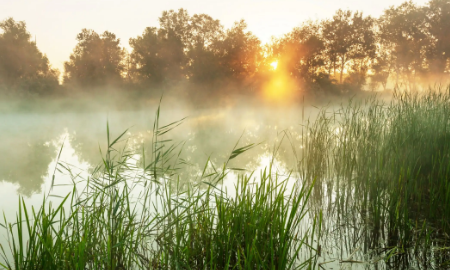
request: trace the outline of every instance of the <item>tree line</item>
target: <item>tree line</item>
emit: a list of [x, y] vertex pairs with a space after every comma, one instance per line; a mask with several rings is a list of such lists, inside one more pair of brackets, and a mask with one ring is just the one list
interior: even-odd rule
[[[278, 73], [285, 73], [302, 91], [339, 93], [351, 91], [385, 89], [392, 85], [401, 84], [410, 89], [426, 83], [448, 80], [450, 75], [450, 0], [431, 0], [427, 5], [421, 6], [408, 2], [386, 9], [380, 17], [376, 18], [348, 10], [338, 10], [332, 18], [319, 21], [308, 21], [279, 38], [273, 38], [269, 44], [263, 45], [259, 39], [249, 31], [244, 20], [237, 22], [228, 30], [217, 20], [206, 14], [189, 15], [185, 9], [164, 11], [159, 19], [159, 27], [147, 27], [140, 36], [129, 39], [130, 52], [120, 45], [120, 39], [113, 33], [106, 31], [100, 34], [85, 28], [76, 36], [77, 44], [64, 67], [61, 85], [59, 81], [60, 72], [52, 68], [46, 56], [40, 52], [27, 29], [25, 23], [9, 18], [0, 23], [0, 92], [13, 95], [44, 95], [75, 91], [89, 91], [111, 87], [147, 91], [158, 87], [171, 88], [181, 85], [194, 85], [212, 94], [226, 87], [240, 91], [255, 91]], [[279, 62], [275, 72], [270, 64], [275, 61]]]

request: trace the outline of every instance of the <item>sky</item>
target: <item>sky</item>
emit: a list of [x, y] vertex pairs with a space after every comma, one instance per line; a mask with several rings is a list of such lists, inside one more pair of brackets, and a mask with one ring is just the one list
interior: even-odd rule
[[[184, 8], [188, 11], [190, 15], [205, 13], [220, 21], [227, 28], [231, 27], [235, 21], [245, 19], [248, 25], [248, 30], [253, 32], [264, 43], [269, 42], [272, 36], [279, 37], [308, 20], [320, 20], [332, 17], [337, 9], [346, 9], [362, 11], [366, 15], [379, 16], [392, 5], [397, 6], [406, 0], [343, 0], [339, 1], [333, 0], [201, 0], [66, 0], [0, 0], [0, 21], [12, 17], [17, 21], [25, 21], [29, 32], [35, 37], [40, 51], [47, 55], [52, 66], [63, 72], [63, 63], [68, 60], [71, 53], [76, 45], [76, 35], [84, 28], [92, 29], [98, 33], [102, 33], [107, 30], [115, 34], [121, 39], [121, 45], [129, 49], [128, 39], [141, 35], [145, 28], [149, 26], [158, 27], [158, 19], [164, 10]], [[415, 4], [425, 5], [429, 0], [414, 0]]]

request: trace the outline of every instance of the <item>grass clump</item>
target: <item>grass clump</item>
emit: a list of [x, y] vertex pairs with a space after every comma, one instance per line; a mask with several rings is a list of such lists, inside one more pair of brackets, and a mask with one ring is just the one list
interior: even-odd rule
[[[158, 109], [150, 158], [142, 156], [139, 163], [135, 159], [136, 153], [128, 148], [124, 133], [115, 139], [110, 141], [109, 125], [107, 129], [107, 146], [102, 162], [87, 178], [83, 178], [62, 162], [58, 163], [59, 168], [72, 176], [73, 191], [65, 197], [60, 198], [52, 192], [47, 195], [38, 209], [28, 207], [23, 199], [19, 199], [19, 208], [15, 222], [10, 223], [5, 219], [2, 225], [6, 230], [9, 246], [0, 246], [3, 259], [0, 265], [6, 269], [186, 269], [295, 269], [314, 266], [315, 251], [310, 244], [312, 232], [299, 230], [307, 212], [306, 205], [312, 185], [287, 189], [287, 179], [282, 180], [270, 170], [261, 172], [258, 183], [253, 183], [253, 175], [239, 175], [233, 194], [229, 194], [222, 184], [230, 171], [225, 164], [222, 169], [205, 169], [199, 178], [202, 185], [184, 184], [185, 188], [180, 188], [182, 180], [178, 173], [180, 164], [178, 148], [168, 140], [161, 140], [163, 135], [180, 123], [176, 122], [159, 128], [159, 107]], [[230, 160], [252, 147], [233, 149]]]
[[300, 169], [306, 180], [318, 176], [314, 194], [321, 200], [325, 201], [324, 205], [332, 214], [338, 225], [351, 223], [358, 228], [367, 227], [366, 235], [358, 239], [367, 239], [368, 247], [399, 247], [399, 249], [424, 247], [421, 243], [432, 243], [431, 238], [443, 240], [450, 231], [450, 88], [420, 93], [397, 92], [389, 103], [372, 98], [362, 102], [353, 100], [339, 109], [331, 112], [323, 110], [316, 121], [308, 124], [308, 134], [304, 139], [303, 159], [300, 163]]
[[[195, 206], [189, 208], [182, 219], [177, 219], [177, 223], [164, 234], [169, 239], [163, 238], [161, 245], [170, 248], [171, 254], [175, 254], [173, 262], [168, 258], [165, 264], [174, 267], [201, 269], [226, 269], [238, 267], [238, 269], [293, 269], [313, 265], [313, 261], [309, 259], [302, 262], [296, 259], [302, 247], [305, 252], [305, 246], [308, 242], [309, 233], [300, 233], [301, 223], [306, 213], [305, 203], [309, 196], [310, 190], [302, 189], [292, 192], [287, 190], [287, 181], [278, 181], [264, 171], [260, 176], [261, 182], [252, 184], [248, 176], [239, 176], [235, 190], [236, 197], [228, 197], [223, 189], [217, 190], [214, 186], [203, 192], [198, 190], [200, 196], [186, 194], [186, 203]], [[176, 234], [175, 238], [169, 237]]]

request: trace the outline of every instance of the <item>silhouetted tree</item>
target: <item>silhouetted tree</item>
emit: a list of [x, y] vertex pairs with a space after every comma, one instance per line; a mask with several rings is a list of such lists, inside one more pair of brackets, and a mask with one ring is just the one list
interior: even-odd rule
[[187, 54], [189, 61], [187, 69], [189, 78], [195, 82], [212, 82], [220, 78], [223, 74], [220, 65], [219, 55], [217, 45], [224, 37], [223, 27], [218, 20], [215, 20], [211, 17], [205, 14], [196, 14], [192, 16], [189, 29], [191, 34], [187, 49]]
[[433, 0], [429, 2], [429, 6], [425, 8], [427, 29], [429, 34], [428, 38], [429, 40], [429, 46], [427, 49], [427, 62], [429, 66], [429, 70], [431, 73], [441, 75], [450, 68], [449, 66], [450, 56], [450, 0]]
[[152, 83], [161, 83], [165, 81], [176, 81], [184, 77], [184, 73], [183, 69], [186, 62], [186, 58], [184, 52], [184, 46], [179, 36], [172, 30], [159, 30], [153, 27], [147, 27], [142, 36], [138, 36], [137, 38], [130, 38], [129, 43], [133, 50], [130, 56], [132, 65], [131, 67], [132, 77], [137, 81], [145, 84]]
[[338, 10], [331, 20], [327, 20], [322, 23], [322, 32], [325, 43], [330, 73], [332, 68], [334, 74], [337, 67], [340, 72], [339, 82], [342, 83], [345, 69], [350, 73], [356, 74], [359, 79], [357, 84], [361, 84], [360, 79], [365, 77], [371, 59], [375, 57], [376, 48], [375, 44], [374, 21], [371, 17], [363, 17], [363, 14], [359, 12], [346, 11]]
[[191, 17], [184, 8], [177, 11], [172, 10], [168, 11], [164, 11], [160, 19], [160, 28], [147, 28], [143, 35], [130, 40], [130, 44], [133, 49], [131, 56], [133, 65], [132, 72], [139, 76], [134, 76], [137, 81], [142, 80], [156, 83], [169, 82], [176, 82], [187, 77], [191, 81], [207, 83], [217, 78], [220, 73], [217, 51], [214, 50], [214, 44], [223, 37], [223, 28], [219, 21], [212, 18], [205, 14], [196, 14]]
[[373, 72], [373, 74], [371, 78], [372, 89], [376, 89], [379, 83], [383, 86], [383, 90], [386, 90], [386, 88], [388, 80], [391, 70], [391, 64], [392, 62], [390, 58], [390, 54], [388, 52], [384, 51], [380, 51], [377, 56], [374, 60], [371, 67]]
[[84, 29], [77, 36], [78, 43], [70, 57], [70, 61], [64, 63], [65, 71], [64, 80], [64, 84], [68, 85], [84, 87], [94, 87], [103, 86], [109, 83], [116, 83], [121, 82], [123, 74], [125, 70], [124, 61], [125, 51], [119, 46], [120, 39], [116, 38], [115, 34], [105, 31], [101, 36], [92, 30]]
[[234, 26], [226, 31], [225, 38], [213, 45], [219, 55], [221, 67], [226, 78], [231, 78], [239, 80], [237, 81], [242, 81], [253, 76], [258, 70], [259, 63], [263, 60], [263, 53], [260, 40], [250, 32], [246, 31], [247, 25], [244, 20], [235, 23]]
[[304, 24], [300, 27], [294, 28], [294, 30], [278, 40], [274, 40], [272, 45], [273, 57], [278, 60], [278, 65], [277, 69], [286, 72], [304, 84], [304, 86], [310, 86], [315, 82], [319, 75], [323, 70], [325, 62], [323, 53], [325, 48], [323, 39], [320, 34], [320, 24], [309, 22]]
[[162, 35], [169, 35], [169, 33], [179, 38], [183, 44], [184, 47], [187, 47], [191, 39], [190, 24], [190, 17], [187, 11], [183, 9], [179, 9], [177, 13], [175, 10], [164, 11], [159, 19], [160, 29]]
[[[387, 9], [378, 20], [365, 16], [360, 12], [338, 10], [332, 18], [319, 22], [308, 22], [268, 45], [264, 51], [258, 38], [248, 31], [244, 20], [237, 22], [226, 31], [219, 21], [206, 14], [189, 15], [185, 9], [164, 11], [159, 19], [159, 28], [147, 27], [142, 35], [128, 40], [132, 50], [129, 54], [120, 45], [120, 40], [113, 34], [107, 31], [100, 35], [92, 30], [83, 29], [77, 36], [78, 43], [72, 53], [69, 61], [65, 63], [64, 84], [77, 87], [99, 87], [124, 82], [124, 76], [130, 82], [146, 86], [154, 84], [175, 85], [182, 81], [205, 84], [205, 90], [227, 85], [257, 85], [257, 81], [264, 77], [271, 78], [270, 62], [277, 58], [279, 72], [294, 79], [306, 89], [361, 89], [369, 76], [371, 90], [381, 85], [385, 90], [389, 79], [395, 77], [395, 82], [402, 81], [412, 86], [418, 78], [444, 78], [450, 73], [450, 0], [431, 0], [426, 6], [420, 7], [409, 2]], [[0, 23], [0, 84], [0, 88], [13, 92], [41, 94], [50, 92], [58, 87], [58, 72], [50, 67], [48, 60], [37, 48], [23, 22], [16, 22], [11, 18]], [[340, 86], [336, 83], [337, 73], [339, 81]]]
[[426, 17], [425, 10], [416, 6], [411, 2], [406, 2], [397, 7], [392, 7], [386, 10], [379, 20], [380, 34], [381, 38], [380, 41], [384, 48], [388, 50], [391, 55], [392, 64], [392, 68], [396, 75], [396, 84], [402, 76], [405, 82], [409, 84], [414, 82], [417, 75], [425, 73], [425, 68], [424, 64], [426, 59], [425, 55], [426, 49], [429, 43], [426, 26]]
[[260, 42], [251, 32], [246, 31], [247, 24], [243, 21], [235, 23], [233, 27], [225, 32], [220, 22], [205, 14], [197, 14], [190, 16], [184, 8], [177, 11], [165, 11], [159, 20], [160, 28], [147, 28], [142, 36], [130, 39], [130, 44], [134, 51], [130, 54], [132, 66], [130, 70], [135, 82], [151, 82], [155, 83], [170, 82], [176, 82], [182, 79], [187, 79], [191, 82], [209, 84], [219, 82], [242, 82], [251, 77], [257, 72], [259, 63], [263, 58]]
[[26, 24], [22, 21], [16, 22], [12, 17], [0, 22], [0, 29], [4, 30], [0, 35], [0, 87], [7, 93], [42, 95], [52, 93], [59, 86], [58, 79], [59, 72], [51, 67], [46, 56], [41, 53], [38, 49], [35, 42], [32, 42], [30, 33], [26, 29]]

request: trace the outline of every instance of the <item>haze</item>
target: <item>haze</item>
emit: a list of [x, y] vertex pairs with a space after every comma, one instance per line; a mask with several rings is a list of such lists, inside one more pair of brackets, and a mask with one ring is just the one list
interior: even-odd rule
[[[149, 26], [158, 27], [158, 18], [164, 10], [184, 8], [188, 10], [191, 15], [205, 13], [220, 21], [227, 28], [231, 27], [233, 22], [245, 19], [248, 25], [248, 30], [252, 31], [263, 43], [269, 43], [271, 36], [280, 37], [305, 21], [310, 20], [329, 18], [339, 9], [348, 9], [377, 17], [382, 14], [383, 10], [392, 5], [398, 5], [405, 1], [399, 0], [362, 1], [354, 0], [344, 0], [340, 1], [328, 0], [309, 1], [305, 0], [283, 0], [279, 1], [257, 0], [244, 0], [214, 1], [207, 0], [187, 1], [180, 0], [152, 1], [132, 0], [128, 1], [116, 0], [99, 1], [75, 0], [60, 1], [56, 0], [29, 0], [15, 1], [1, 0], [0, 20], [11, 17], [18, 21], [26, 21], [28, 29], [37, 40], [39, 49], [47, 55], [53, 66], [63, 72], [63, 63], [68, 59], [70, 54], [77, 43], [75, 38], [82, 28], [92, 29], [99, 33], [107, 30], [117, 35], [121, 40], [122, 47], [129, 48], [128, 39], [142, 34], [144, 28]], [[419, 5], [426, 4], [426, 0], [413, 1]]]
[[0, 269], [176, 269], [445, 269], [450, 263], [450, 0], [342, 1], [328, 0], [232, 1], [71, 1], [0, 1], [0, 96], [0, 223]]

